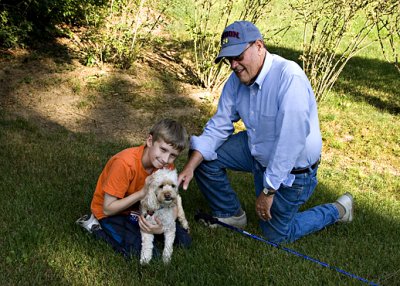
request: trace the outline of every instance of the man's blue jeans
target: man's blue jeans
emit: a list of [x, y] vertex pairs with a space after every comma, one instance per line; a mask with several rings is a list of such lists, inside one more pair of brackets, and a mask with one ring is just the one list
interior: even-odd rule
[[[332, 204], [325, 204], [317, 206], [302, 212], [298, 212], [299, 208], [310, 198], [317, 184], [317, 171], [318, 167], [306, 173], [295, 175], [295, 181], [291, 187], [281, 186], [275, 195], [271, 211], [272, 218], [269, 222], [260, 220], [260, 225], [266, 238], [276, 243], [285, 242], [292, 242], [306, 235], [319, 230], [337, 221], [339, 216], [337, 208]], [[217, 151], [218, 159], [210, 161], [203, 161], [195, 171], [195, 177], [201, 191], [207, 200], [214, 216], [219, 217], [228, 217], [237, 214], [241, 208], [239, 199], [230, 184], [227, 176], [226, 169], [238, 171], [252, 172], [254, 179], [256, 197], [262, 192], [263, 186], [263, 176], [265, 168], [256, 161], [251, 155], [248, 145], [248, 140], [247, 133], [244, 131], [231, 136]]]

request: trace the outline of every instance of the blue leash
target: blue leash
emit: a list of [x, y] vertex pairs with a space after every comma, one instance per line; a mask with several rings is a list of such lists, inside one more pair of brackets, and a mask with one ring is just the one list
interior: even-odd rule
[[276, 248], [280, 249], [297, 256], [313, 262], [318, 264], [324, 267], [331, 269], [348, 276], [352, 278], [356, 279], [368, 284], [377, 286], [378, 284], [351, 273], [350, 273], [339, 268], [320, 261], [306, 255], [300, 253], [292, 249], [281, 246], [277, 243], [271, 242], [263, 238], [231, 225], [225, 223], [220, 221], [216, 218], [215, 218], [210, 215], [204, 213], [198, 212], [195, 216], [195, 221], [202, 221], [208, 225], [213, 224], [217, 224], [235, 231], [252, 238], [257, 240], [268, 244]]

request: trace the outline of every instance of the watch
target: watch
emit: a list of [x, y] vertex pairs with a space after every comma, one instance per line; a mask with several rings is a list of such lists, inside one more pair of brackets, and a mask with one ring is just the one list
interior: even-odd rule
[[267, 196], [269, 196], [274, 195], [277, 191], [273, 189], [264, 188], [263, 191], [263, 193]]

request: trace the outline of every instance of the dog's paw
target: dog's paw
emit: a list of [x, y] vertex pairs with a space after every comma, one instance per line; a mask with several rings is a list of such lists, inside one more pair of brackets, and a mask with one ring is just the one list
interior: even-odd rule
[[140, 264], [143, 265], [148, 265], [151, 259], [152, 258], [145, 257], [141, 257], [140, 260]]
[[188, 224], [184, 225], [182, 225], [182, 228], [188, 233], [190, 233], [190, 228]]
[[181, 221], [180, 221], [182, 228], [188, 231], [189, 231], [189, 225], [187, 220], [183, 220]]
[[164, 255], [163, 254], [162, 259], [164, 263], [165, 264], [169, 264], [171, 261], [171, 257], [173, 256], [168, 256]]
[[[146, 242], [142, 247], [141, 253], [140, 256], [140, 264], [143, 265], [149, 264], [149, 263], [152, 258], [152, 248], [150, 247], [146, 247]], [[143, 240], [143, 237], [142, 238]]]

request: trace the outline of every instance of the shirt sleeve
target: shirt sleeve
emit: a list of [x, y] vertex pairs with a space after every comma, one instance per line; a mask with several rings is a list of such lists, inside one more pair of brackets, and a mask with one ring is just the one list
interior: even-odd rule
[[116, 158], [112, 163], [109, 170], [107, 178], [104, 179], [103, 188], [104, 192], [108, 194], [116, 197], [120, 199], [125, 197], [129, 187], [131, 181], [130, 170], [129, 168], [123, 160]]
[[214, 160], [218, 157], [216, 151], [234, 131], [233, 122], [239, 121], [239, 116], [236, 107], [235, 96], [237, 88], [235, 88], [235, 81], [231, 75], [224, 87], [219, 101], [217, 110], [214, 116], [209, 120], [204, 129], [203, 133], [199, 136], [192, 136], [190, 141], [191, 149], [199, 151], [205, 160]]
[[308, 86], [308, 80], [297, 73], [287, 76], [286, 80], [281, 85], [279, 92], [279, 107], [276, 119], [276, 128], [277, 136], [271, 158], [264, 175], [264, 186], [268, 188], [279, 189], [281, 184], [291, 186], [294, 180], [294, 175], [289, 173], [294, 167], [297, 159], [305, 147], [306, 139], [310, 132], [310, 97], [312, 97], [311, 90]]

